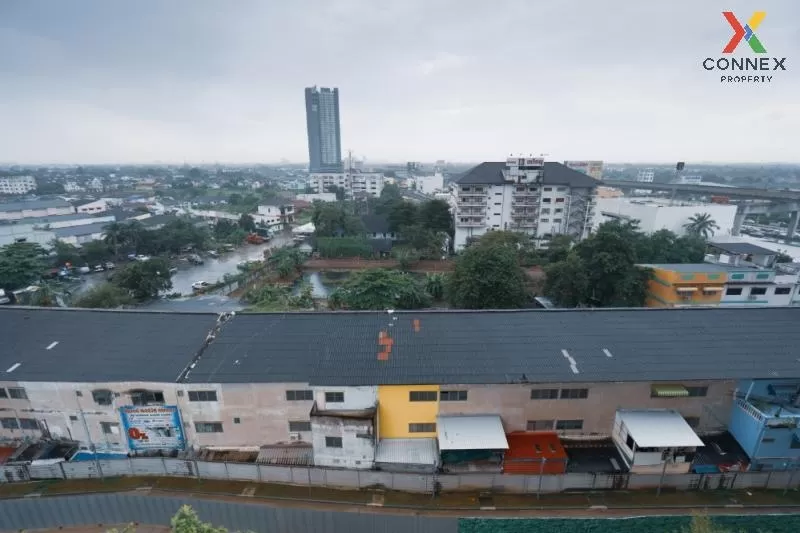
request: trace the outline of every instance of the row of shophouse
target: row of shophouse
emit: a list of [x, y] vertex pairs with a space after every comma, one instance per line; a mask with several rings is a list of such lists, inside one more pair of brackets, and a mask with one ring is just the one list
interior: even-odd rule
[[0, 310], [0, 333], [7, 342], [0, 356], [0, 438], [8, 443], [40, 439], [77, 442], [84, 455], [93, 449], [110, 457], [162, 453], [177, 455], [243, 453], [262, 463], [305, 464], [335, 468], [430, 472], [558, 473], [563, 472], [704, 472], [730, 469], [776, 470], [800, 467], [800, 331], [796, 326], [800, 308], [757, 308], [347, 313], [197, 314], [11, 308]]

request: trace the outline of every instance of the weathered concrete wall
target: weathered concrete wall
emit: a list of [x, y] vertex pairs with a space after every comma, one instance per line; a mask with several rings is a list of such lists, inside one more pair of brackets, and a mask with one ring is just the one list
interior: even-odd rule
[[[373, 386], [364, 386], [360, 387], [314, 387], [314, 397], [320, 410], [333, 409], [343, 410], [356, 409], [354, 410], [370, 408], [375, 406], [377, 402], [377, 387]], [[326, 392], [342, 392], [344, 396], [344, 403], [336, 402], [328, 404], [326, 401]]]
[[[616, 410], [622, 408], [648, 409], [653, 408], [675, 409], [686, 417], [700, 417], [699, 431], [726, 426], [728, 422], [735, 382], [681, 382], [688, 386], [709, 386], [707, 397], [661, 398], [651, 398], [651, 383], [584, 383], [505, 385], [478, 386], [474, 385], [448, 386], [448, 390], [468, 390], [468, 401], [439, 401], [439, 415], [496, 413], [501, 414], [506, 432], [526, 430], [528, 420], [583, 420], [583, 429], [561, 432], [568, 435], [611, 435]], [[589, 388], [588, 397], [584, 399], [531, 400], [531, 389]]]
[[[314, 461], [316, 466], [342, 467], [360, 469], [368, 469], [373, 467], [375, 452], [375, 430], [372, 420], [351, 419], [328, 416], [314, 416], [312, 420], [312, 442], [314, 453]], [[326, 446], [326, 437], [340, 437], [342, 441], [342, 448], [330, 447]]]

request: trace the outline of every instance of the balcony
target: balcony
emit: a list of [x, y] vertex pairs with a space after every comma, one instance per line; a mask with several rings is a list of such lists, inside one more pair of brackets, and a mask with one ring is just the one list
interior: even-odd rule
[[460, 197], [486, 197], [489, 191], [483, 190], [459, 190], [458, 193]]
[[471, 219], [467, 221], [462, 221], [460, 220], [456, 222], [456, 226], [461, 227], [482, 227], [486, 226], [485, 222], [482, 220], [475, 219]]
[[538, 191], [532, 191], [528, 190], [522, 191], [515, 190], [511, 193], [513, 197], [536, 197], [540, 195]]
[[458, 202], [458, 206], [467, 206], [486, 207], [486, 203], [485, 199], [481, 199], [476, 197], [471, 197], [467, 198], [463, 197], [459, 197]]
[[458, 217], [479, 217], [484, 218], [486, 209], [476, 208], [470, 209], [458, 209]]
[[526, 199], [524, 200], [520, 200], [512, 199], [511, 203], [512, 207], [523, 207], [527, 206], [534, 207], [538, 206], [538, 202], [533, 200]]

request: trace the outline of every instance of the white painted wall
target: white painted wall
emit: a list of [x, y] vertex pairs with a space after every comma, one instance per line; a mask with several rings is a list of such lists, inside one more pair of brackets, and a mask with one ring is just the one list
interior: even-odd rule
[[[342, 418], [326, 416], [314, 416], [312, 420], [312, 442], [315, 465], [320, 466], [361, 469], [371, 469], [374, 463], [375, 451], [375, 431], [372, 420], [365, 420]], [[342, 439], [342, 447], [328, 447], [326, 443], [326, 437], [338, 437]]]
[[[366, 409], [377, 405], [377, 387], [373, 386], [365, 386], [361, 387], [314, 387], [314, 396], [318, 409], [322, 410], [329, 409], [349, 410]], [[344, 403], [326, 403], [325, 396], [326, 392], [344, 392]]]
[[663, 229], [672, 231], [679, 235], [685, 234], [684, 224], [688, 222], [690, 218], [699, 213], [708, 213], [721, 229], [715, 231], [715, 237], [730, 235], [732, 230], [737, 207], [733, 205], [715, 204], [683, 205], [674, 205], [670, 206], [668, 201], [636, 203], [626, 198], [598, 198], [596, 207], [595, 228], [602, 223], [612, 219], [602, 213], [606, 212], [626, 216], [640, 221], [640, 229], [648, 234]]

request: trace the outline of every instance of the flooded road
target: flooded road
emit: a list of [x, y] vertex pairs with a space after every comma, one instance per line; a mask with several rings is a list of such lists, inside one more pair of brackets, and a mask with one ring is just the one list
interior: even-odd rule
[[204, 265], [192, 265], [185, 261], [178, 264], [179, 271], [172, 276], [172, 286], [171, 293], [178, 292], [183, 295], [192, 295], [192, 290], [191, 286], [194, 282], [203, 281], [214, 283], [222, 280], [225, 274], [238, 274], [237, 266], [240, 262], [247, 261], [264, 260], [264, 251], [271, 248], [278, 248], [291, 243], [292, 239], [291, 234], [278, 234], [270, 242], [260, 245], [245, 245], [216, 259], [204, 255]]

